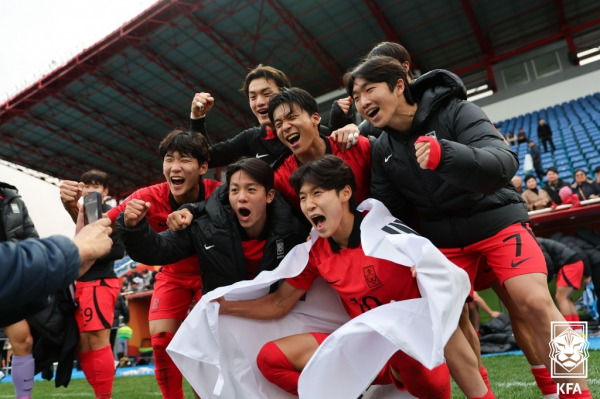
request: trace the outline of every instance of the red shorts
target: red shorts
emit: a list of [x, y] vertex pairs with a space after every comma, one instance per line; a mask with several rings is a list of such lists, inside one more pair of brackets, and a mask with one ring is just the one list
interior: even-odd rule
[[564, 265], [558, 272], [556, 278], [556, 286], [567, 287], [572, 287], [575, 289], [579, 289], [581, 286], [582, 276], [583, 278], [584, 265], [582, 260], [570, 264]]
[[87, 282], [76, 282], [75, 295], [75, 299], [79, 305], [75, 312], [75, 318], [80, 332], [96, 331], [112, 328], [114, 312], [116, 302], [120, 289], [120, 284], [118, 278], [106, 278]]
[[[547, 270], [544, 256], [534, 234], [529, 227], [528, 223], [510, 225], [493, 236], [462, 248], [440, 248], [440, 250], [448, 259], [467, 272], [473, 288], [478, 272], [480, 263], [483, 275], [493, 272], [502, 285], [508, 278], [531, 273], [540, 273], [547, 274]], [[487, 278], [478, 279], [488, 283], [496, 279], [490, 274]]]
[[172, 319], [182, 320], [186, 318], [191, 306], [195, 303], [200, 300], [202, 283], [200, 274], [175, 274], [161, 270], [155, 277], [155, 282], [149, 312], [149, 320]]

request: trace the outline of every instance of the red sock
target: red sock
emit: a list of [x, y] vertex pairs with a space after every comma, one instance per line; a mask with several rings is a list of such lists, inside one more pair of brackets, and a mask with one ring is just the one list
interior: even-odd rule
[[552, 379], [550, 373], [544, 365], [538, 365], [534, 366], [531, 366], [531, 372], [535, 379], [536, 383], [543, 395], [547, 395], [556, 394], [557, 390], [557, 387], [555, 383]]
[[167, 347], [175, 335], [169, 332], [160, 332], [151, 336], [151, 343], [153, 350], [153, 354], [155, 366], [155, 377], [164, 399], [184, 399], [184, 394], [182, 384], [183, 376], [166, 351]]
[[[451, 391], [450, 382], [450, 375], [446, 364], [444, 363], [431, 370], [428, 369], [416, 360], [402, 351], [397, 351], [390, 359], [388, 363], [392, 367], [397, 370], [403, 385], [409, 393], [420, 399], [449, 399]], [[398, 388], [402, 388], [402, 386], [398, 386], [396, 378], [391, 379]]]
[[487, 392], [484, 396], [475, 398], [470, 398], [473, 399], [495, 399], [495, 396], [490, 388]]
[[100, 349], [89, 351], [79, 354], [80, 364], [88, 382], [94, 390], [96, 398], [105, 399], [110, 399], [111, 397], [115, 371], [114, 360], [111, 346], [108, 345]]
[[565, 320], [569, 321], [576, 322], [580, 321], [579, 316], [578, 314], [571, 314], [569, 315], [564, 315], [565, 319]]
[[267, 380], [292, 394], [297, 396], [298, 382], [300, 374], [282, 351], [274, 342], [270, 341], [263, 346], [257, 356], [257, 366]]
[[492, 388], [491, 388], [488, 376], [488, 373], [484, 366], [482, 366], [479, 370], [479, 372], [485, 384], [488, 389], [488, 392], [492, 392]]
[[582, 393], [577, 393], [559, 394], [559, 398], [562, 399], [592, 399], [592, 397], [589, 389], [585, 389], [580, 392]]

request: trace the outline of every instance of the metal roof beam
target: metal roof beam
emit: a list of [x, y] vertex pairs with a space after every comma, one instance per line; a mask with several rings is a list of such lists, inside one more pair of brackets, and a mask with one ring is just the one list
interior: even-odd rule
[[[520, 47], [495, 56], [490, 60], [492, 64], [513, 56], [526, 52], [538, 47], [560, 40], [564, 38], [564, 33], [562, 32], [548, 36], [544, 38]], [[570, 28], [570, 32], [575, 32], [599, 25], [600, 23], [600, 18], [598, 18]], [[459, 75], [485, 66], [485, 62], [478, 62], [457, 70], [453, 71], [455, 74]]]
[[[564, 9], [564, 5], [563, 0], [555, 0], [556, 7], [561, 31], [565, 35], [565, 39], [569, 50], [571, 52], [576, 56], [577, 52], [573, 37], [567, 23]], [[573, 59], [575, 65], [579, 65], [579, 62], [575, 56]]]
[[461, 0], [462, 6], [466, 14], [481, 51], [489, 81], [492, 86], [493, 84], [492, 90], [496, 92], [496, 85], [495, 78], [493, 73], [491, 60], [494, 56], [494, 51], [488, 40], [484, 36], [478, 23], [472, 8], [468, 0]]
[[289, 28], [293, 31], [306, 49], [310, 51], [330, 74], [338, 86], [343, 86], [342, 77], [345, 71], [341, 66], [331, 60], [328, 56], [328, 54], [318, 42], [310, 33], [307, 29], [303, 27], [297, 19], [284, 7], [280, 4], [278, 0], [266, 0], [268, 4], [272, 7]]
[[[395, 42], [404, 46], [403, 42], [400, 37], [391, 24], [388, 19], [384, 14], [381, 9], [374, 0], [364, 0], [365, 3], [371, 12], [371, 13], [384, 33], [388, 41]], [[411, 56], [410, 69], [414, 71], [415, 70], [420, 69], [417, 62], [413, 57], [412, 53], [408, 52]]]
[[[192, 94], [197, 92], [197, 88], [181, 77], [188, 74], [175, 65], [167, 64], [163, 59], [160, 54], [151, 49], [136, 42], [132, 42], [133, 46], [150, 60], [156, 64], [166, 73], [171, 76], [176, 80], [189, 89]], [[239, 122], [239, 117], [245, 117], [248, 113], [248, 111], [240, 109], [236, 104], [229, 102], [226, 107], [214, 105], [219, 111], [228, 117], [242, 129], [246, 129], [251, 124], [247, 120], [243, 122]], [[199, 87], [203, 87], [207, 91], [211, 93], [217, 93], [219, 92], [196, 79]]]

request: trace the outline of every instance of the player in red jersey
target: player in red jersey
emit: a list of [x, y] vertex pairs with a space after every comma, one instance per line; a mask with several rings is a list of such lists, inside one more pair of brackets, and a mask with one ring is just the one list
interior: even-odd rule
[[269, 117], [277, 132], [277, 136], [292, 152], [275, 171], [275, 187], [284, 197], [291, 204], [296, 208], [300, 208], [297, 195], [289, 183], [289, 177], [299, 166], [307, 162], [316, 160], [326, 154], [336, 155], [345, 161], [351, 168], [356, 178], [357, 185], [356, 198], [360, 202], [369, 197], [370, 173], [371, 161], [369, 140], [364, 137], [358, 137], [356, 145], [348, 149], [340, 147], [336, 139], [320, 135], [318, 127], [321, 119], [315, 99], [307, 92], [299, 88], [291, 88], [289, 89], [282, 89], [279, 93], [272, 96], [269, 103]]
[[[140, 189], [131, 194], [124, 202], [108, 212], [108, 217], [114, 222], [120, 213], [130, 208], [139, 210], [147, 202], [152, 205], [146, 214], [149, 225], [158, 232], [168, 229], [166, 221], [169, 214], [176, 210], [182, 205], [206, 200], [220, 183], [216, 181], [202, 178], [208, 168], [209, 151], [207, 142], [202, 135], [180, 130], [173, 130], [163, 139], [159, 146], [159, 151], [163, 159], [163, 171], [166, 182]], [[156, 378], [164, 398], [183, 398], [182, 375], [166, 352], [166, 348], [187, 314], [191, 304], [200, 299], [202, 282], [199, 272], [198, 257], [194, 255], [173, 264], [164, 265], [156, 276], [149, 314], [149, 325], [154, 356]]]
[[[229, 301], [219, 297], [220, 314], [262, 319], [272, 319], [284, 316], [307, 291], [317, 277], [322, 276], [339, 295], [346, 310], [351, 317], [356, 317], [368, 310], [364, 305], [366, 297], [371, 308], [388, 303], [420, 297], [420, 291], [410, 269], [383, 259], [366, 256], [362, 249], [360, 239], [361, 213], [356, 211], [355, 182], [351, 168], [338, 157], [326, 155], [316, 161], [305, 164], [295, 171], [290, 178], [291, 184], [299, 196], [302, 211], [320, 237], [311, 248], [307, 265], [301, 275], [286, 279], [274, 293], [254, 300], [240, 301]], [[288, 336], [265, 344], [258, 355], [257, 364], [267, 379], [290, 393], [297, 394], [297, 386], [300, 373], [328, 334], [316, 332]], [[430, 370], [402, 351], [397, 351], [373, 381], [377, 384], [392, 384], [420, 398], [450, 398], [450, 380], [447, 365], [443, 364]], [[479, 375], [476, 358], [465, 363], [458, 348], [470, 349], [468, 343], [458, 327], [448, 342], [446, 356], [449, 364], [454, 364], [456, 373], [470, 372], [469, 397], [494, 398]]]
[[[75, 287], [75, 299], [79, 306], [75, 311], [75, 318], [79, 331], [79, 341], [77, 347], [77, 351], [81, 367], [97, 398], [111, 398], [114, 376], [114, 360], [110, 337], [115, 305], [119, 291], [120, 285], [114, 270], [114, 260], [124, 257], [124, 248], [116, 232], [110, 236], [113, 240], [113, 245], [109, 254], [95, 262], [87, 273], [78, 278]], [[76, 222], [79, 207], [78, 200], [88, 194], [95, 191], [100, 193], [103, 199], [108, 195], [109, 185], [108, 175], [104, 172], [99, 170], [91, 170], [82, 174], [79, 182], [65, 180], [61, 184], [60, 191], [61, 199], [65, 208]], [[102, 207], [103, 212], [107, 212], [111, 207], [103, 202]]]

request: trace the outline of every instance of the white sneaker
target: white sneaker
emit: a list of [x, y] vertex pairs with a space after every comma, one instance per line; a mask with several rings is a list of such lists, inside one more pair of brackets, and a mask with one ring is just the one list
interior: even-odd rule
[[4, 372], [0, 371], [0, 382], [5, 376]]

